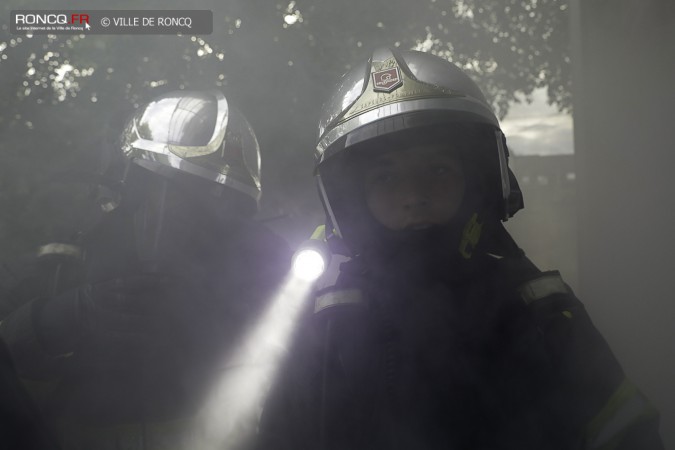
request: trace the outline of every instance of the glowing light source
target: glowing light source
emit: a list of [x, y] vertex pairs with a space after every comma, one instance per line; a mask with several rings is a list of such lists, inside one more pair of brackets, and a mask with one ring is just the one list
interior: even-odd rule
[[295, 253], [292, 264], [292, 275], [304, 281], [312, 282], [318, 279], [325, 271], [329, 264], [331, 257], [331, 252], [325, 239], [325, 226], [321, 224], [314, 232], [311, 238], [303, 242]]
[[294, 276], [306, 281], [313, 281], [317, 279], [322, 275], [326, 268], [326, 263], [323, 256], [320, 251], [312, 248], [306, 248], [300, 250], [294, 257], [292, 269]]

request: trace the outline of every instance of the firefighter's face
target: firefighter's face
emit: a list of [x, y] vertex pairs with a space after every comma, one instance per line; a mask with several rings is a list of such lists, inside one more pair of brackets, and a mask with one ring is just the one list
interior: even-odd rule
[[464, 194], [465, 184], [461, 161], [458, 153], [444, 144], [432, 144], [412, 147], [385, 153], [373, 158], [366, 167], [365, 176], [365, 191], [367, 206], [376, 220], [389, 229], [396, 231], [405, 230], [419, 230], [450, 222], [459, 208]]

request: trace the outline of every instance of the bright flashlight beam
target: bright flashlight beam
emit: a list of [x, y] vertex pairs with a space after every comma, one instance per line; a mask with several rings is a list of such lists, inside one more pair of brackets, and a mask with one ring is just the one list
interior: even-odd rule
[[214, 388], [207, 405], [202, 412], [197, 434], [203, 436], [204, 443], [198, 448], [209, 450], [239, 448], [254, 435], [265, 397], [273, 379], [277, 372], [283, 355], [285, 354], [303, 304], [307, 301], [308, 295], [311, 289], [311, 283], [296, 276], [290, 276], [283, 284], [267, 310], [245, 338], [226, 366], [222, 377]]
[[299, 278], [306, 281], [313, 281], [319, 278], [323, 274], [326, 265], [323, 256], [319, 251], [312, 249], [303, 249], [294, 257], [292, 269], [294, 275]]

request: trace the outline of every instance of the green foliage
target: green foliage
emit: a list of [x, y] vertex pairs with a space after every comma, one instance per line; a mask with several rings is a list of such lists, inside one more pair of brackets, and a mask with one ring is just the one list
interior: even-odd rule
[[[536, 87], [548, 86], [549, 100], [563, 110], [570, 110], [570, 71], [567, 2], [563, 0], [423, 0], [419, 1], [385, 0], [358, 1], [304, 0], [276, 3], [236, 0], [224, 2], [208, 0], [190, 3], [189, 8], [214, 10], [214, 33], [209, 36], [9, 36], [7, 24], [0, 35], [0, 203], [0, 258], [22, 252], [45, 240], [59, 238], [70, 227], [78, 227], [81, 204], [74, 205], [72, 198], [86, 198], [86, 185], [79, 194], [52, 195], [48, 202], [38, 192], [54, 190], [53, 174], [73, 167], [91, 171], [99, 170], [107, 150], [113, 149], [125, 119], [140, 103], [169, 90], [214, 88], [223, 90], [247, 116], [258, 134], [263, 153], [264, 207], [273, 213], [305, 214], [317, 205], [311, 178], [312, 151], [319, 108], [342, 73], [380, 44], [419, 49], [440, 55], [465, 68], [482, 87], [502, 118], [517, 95], [527, 98]], [[104, 0], [93, 0], [81, 5], [68, 5], [72, 9], [186, 9], [183, 2], [146, 0], [141, 5], [125, 0], [112, 5]], [[25, 1], [11, 0], [0, 9], [7, 18], [13, 9], [45, 8]]]

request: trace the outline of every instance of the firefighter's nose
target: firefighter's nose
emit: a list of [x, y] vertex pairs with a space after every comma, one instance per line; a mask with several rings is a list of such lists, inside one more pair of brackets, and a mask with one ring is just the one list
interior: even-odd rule
[[429, 191], [426, 187], [426, 183], [421, 180], [410, 180], [404, 187], [402, 198], [402, 205], [404, 209], [409, 210], [423, 208], [429, 205], [430, 201]]

